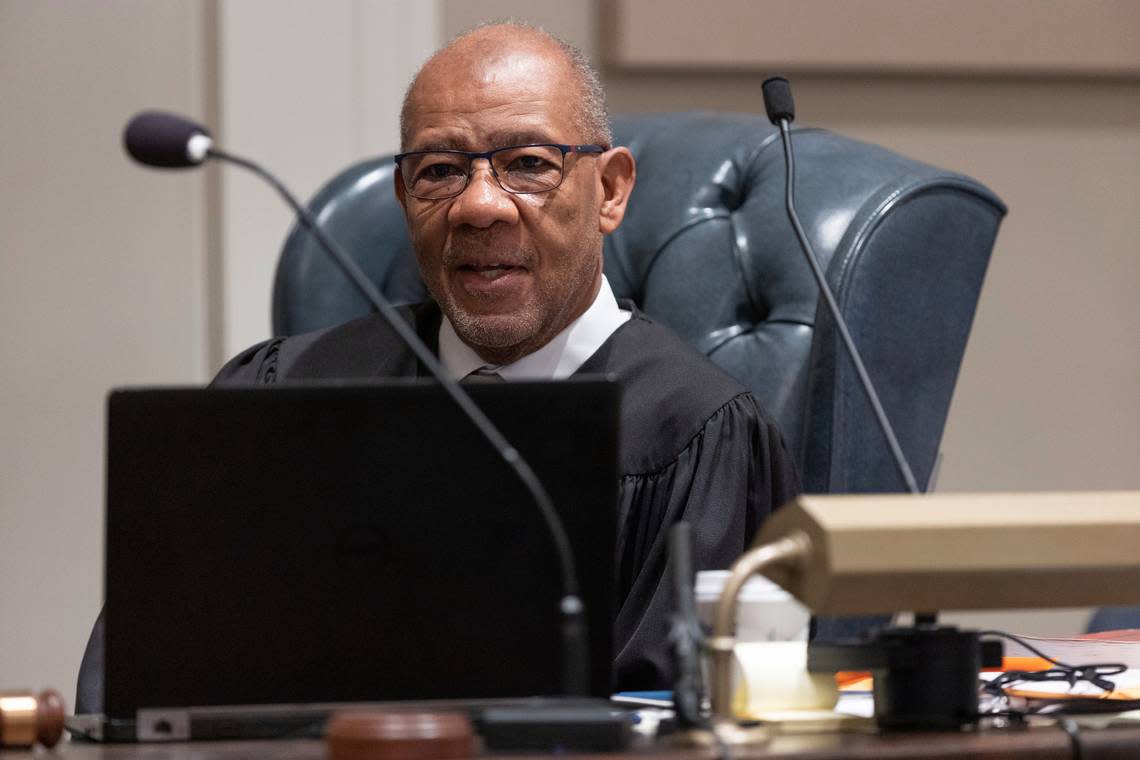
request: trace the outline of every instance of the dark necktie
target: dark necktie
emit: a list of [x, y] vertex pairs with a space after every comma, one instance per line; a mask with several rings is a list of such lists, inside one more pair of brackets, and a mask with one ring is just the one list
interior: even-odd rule
[[477, 383], [484, 383], [505, 382], [504, 378], [496, 372], [486, 367], [482, 367], [475, 370], [462, 378], [460, 382], [464, 384]]

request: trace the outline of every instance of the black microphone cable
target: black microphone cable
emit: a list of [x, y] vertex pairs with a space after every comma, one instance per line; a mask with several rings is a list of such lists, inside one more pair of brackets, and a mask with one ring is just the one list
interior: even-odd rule
[[1046, 654], [1022, 638], [1006, 632], [997, 630], [983, 630], [978, 632], [979, 638], [984, 636], [1004, 638], [1016, 643], [1053, 666], [1049, 669], [1036, 671], [1012, 670], [1005, 672], [984, 684], [984, 690], [996, 696], [1003, 694], [1005, 688], [1017, 683], [1059, 681], [1067, 682], [1071, 687], [1080, 681], [1089, 682], [1107, 694], [1113, 691], [1115, 684], [1108, 677], [1124, 673], [1129, 668], [1123, 663], [1098, 663], [1074, 665], [1061, 661]]
[[281, 182], [258, 164], [214, 147], [206, 129], [179, 116], [157, 112], [143, 112], [130, 121], [124, 135], [124, 143], [129, 154], [142, 164], [170, 168], [194, 167], [210, 157], [248, 169], [271, 185], [295, 213], [300, 222], [401, 339], [513, 471], [527, 490], [544, 520], [555, 545], [563, 583], [563, 595], [560, 601], [561, 629], [564, 656], [562, 678], [563, 693], [572, 696], [587, 695], [589, 662], [586, 611], [579, 592], [575, 560], [566, 530], [546, 490], [530, 466], [470, 397], [447, 372], [406, 321], [401, 317], [360, 268], [324, 230]]
[[693, 561], [693, 540], [691, 524], [679, 520], [669, 531], [668, 539], [674, 606], [669, 635], [676, 669], [673, 694], [674, 711], [678, 727], [685, 729], [699, 729], [708, 732], [716, 752], [716, 760], [733, 760], [732, 750], [722, 736], [717, 732], [704, 712], [705, 695], [700, 664], [706, 642], [697, 614], [694, 588], [695, 572]]
[[668, 535], [669, 555], [668, 560], [673, 588], [674, 609], [671, 619], [669, 636], [676, 672], [673, 691], [674, 709], [678, 726], [682, 728], [708, 728], [708, 722], [701, 711], [704, 698], [703, 682], [700, 665], [704, 640], [696, 610], [694, 587], [695, 575], [692, 558], [693, 546], [692, 528], [687, 521], [679, 521], [671, 527]]
[[[1086, 681], [1101, 689], [1107, 696], [1116, 686], [1108, 677], [1124, 673], [1128, 669], [1125, 663], [1098, 663], [1082, 665], [1073, 665], [1051, 657], [1019, 636], [997, 630], [981, 630], [978, 635], [1004, 638], [1014, 642], [1052, 665], [1051, 669], [1040, 671], [1006, 671], [996, 678], [983, 683], [983, 690], [995, 696], [1003, 695], [1006, 689], [1018, 683], [1028, 682], [1063, 681], [1073, 685], [1079, 681]], [[1061, 699], [1039, 705], [1035, 710], [1018, 711], [1023, 720], [1025, 715], [1053, 716], [1056, 726], [1067, 735], [1074, 760], [1082, 760], [1086, 755], [1081, 727], [1068, 713], [1099, 712], [1120, 712], [1137, 709], [1140, 704], [1137, 700], [1106, 700], [1098, 695], [1087, 698]]]

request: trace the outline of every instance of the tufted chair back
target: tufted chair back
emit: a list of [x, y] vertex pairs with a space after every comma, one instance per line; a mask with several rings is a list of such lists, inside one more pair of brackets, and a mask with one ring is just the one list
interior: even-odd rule
[[[784, 210], [784, 164], [778, 132], [762, 118], [744, 114], [684, 113], [615, 118], [615, 144], [628, 146], [637, 159], [638, 177], [624, 223], [605, 243], [605, 272], [618, 298], [631, 300], [652, 318], [672, 328], [747, 386], [782, 428], [810, 492], [886, 492], [905, 490], [830, 318], [821, 309], [816, 287]], [[823, 130], [801, 127], [792, 133], [797, 159], [796, 206], [921, 487], [928, 485], [990, 253], [1006, 206], [978, 182]], [[312, 212], [390, 299], [401, 304], [426, 297], [392, 186], [395, 165], [388, 156], [359, 163], [332, 179], [311, 202]], [[274, 288], [273, 321], [276, 334], [293, 334], [343, 322], [368, 312], [368, 305], [302, 229], [293, 229], [281, 255]]]

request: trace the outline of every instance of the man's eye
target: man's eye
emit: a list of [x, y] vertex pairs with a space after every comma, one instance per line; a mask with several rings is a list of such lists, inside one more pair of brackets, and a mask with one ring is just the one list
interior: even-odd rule
[[419, 171], [416, 178], [417, 180], [436, 182], [463, 176], [464, 173], [459, 165], [448, 163], [434, 163], [423, 167]]
[[556, 168], [545, 156], [537, 154], [525, 154], [513, 157], [507, 167], [507, 172], [523, 172], [528, 173], [549, 171]]

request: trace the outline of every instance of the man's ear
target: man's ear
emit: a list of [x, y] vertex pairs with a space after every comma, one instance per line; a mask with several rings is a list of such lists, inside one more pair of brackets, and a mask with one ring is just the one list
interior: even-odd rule
[[397, 165], [394, 175], [393, 185], [397, 199], [406, 214], [406, 192], [401, 170]]
[[599, 229], [604, 234], [609, 234], [618, 228], [624, 216], [628, 201], [636, 180], [636, 170], [635, 161], [629, 150], [624, 147], [616, 147], [602, 154], [599, 160], [599, 177], [601, 188], [601, 201], [599, 209]]

